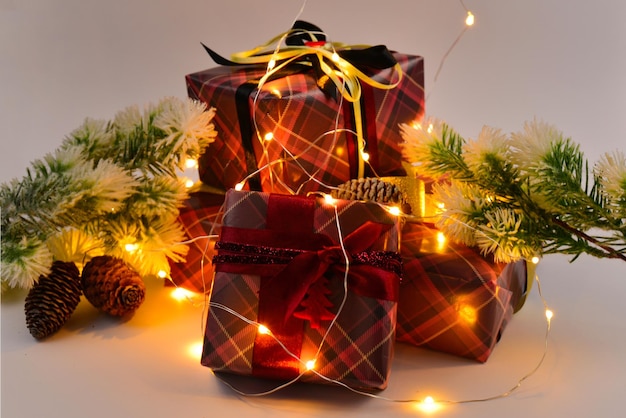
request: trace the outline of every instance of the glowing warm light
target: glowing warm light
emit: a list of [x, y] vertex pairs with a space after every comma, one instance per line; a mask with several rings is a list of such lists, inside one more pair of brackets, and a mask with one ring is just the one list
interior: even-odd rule
[[185, 182], [185, 184], [186, 188], [190, 188], [193, 187], [194, 183], [194, 181], [190, 179], [187, 179]]
[[532, 256], [531, 262], [534, 264], [538, 264], [540, 259], [538, 258], [540, 257], [535, 256], [533, 258]]
[[440, 404], [432, 397], [430, 396], [426, 396], [422, 401], [418, 403], [417, 407], [423, 412], [428, 414], [429, 413], [433, 413], [440, 409], [441, 408], [441, 404]]
[[471, 26], [473, 26], [475, 22], [475, 16], [469, 11], [468, 10], [467, 15], [465, 22], [468, 27]]
[[434, 128], [432, 124], [429, 124], [428, 129], [427, 127], [427, 131], [429, 134], [432, 133]]
[[269, 132], [264, 135], [264, 140], [266, 141], [270, 141], [275, 138], [274, 137], [274, 136], [272, 132]]
[[331, 195], [327, 194], [325, 194], [324, 197], [325, 202], [328, 204], [333, 205], [335, 204], [335, 200]]
[[548, 321], [552, 321], [551, 320], [553, 317], [554, 313], [550, 309], [546, 309], [545, 314]]
[[258, 332], [263, 335], [267, 335], [270, 334], [270, 330], [265, 326], [261, 324], [258, 327]]
[[458, 313], [460, 318], [465, 322], [470, 325], [476, 323], [478, 315], [476, 309], [472, 306], [468, 304], [460, 304], [458, 308]]
[[273, 95], [279, 98], [282, 98], [282, 96], [281, 92], [277, 89], [272, 89], [271, 92]]
[[171, 295], [173, 298], [179, 301], [186, 300], [190, 298], [194, 295], [194, 292], [188, 290], [181, 287], [177, 287], [172, 291]]
[[237, 183], [234, 187], [235, 190], [240, 191], [243, 189], [244, 184], [240, 182], [241, 183]]
[[189, 168], [194, 168], [198, 166], [198, 161], [194, 159], [187, 159], [185, 162], [186, 167]]
[[436, 203], [437, 208], [442, 210], [445, 209], [445, 204], [441, 202], [437, 202], [439, 203]]
[[159, 272], [158, 270], [157, 277], [158, 277], [162, 279], [165, 279], [167, 277], [168, 273], [164, 270], [160, 270]]
[[187, 349], [187, 354], [195, 360], [197, 360], [201, 358], [203, 349], [203, 345], [202, 341], [198, 341], [200, 342], [195, 342], [189, 345]]
[[411, 123], [411, 127], [414, 129], [420, 129], [422, 128], [420, 122], [416, 121], [414, 121]]
[[270, 59], [268, 63], [268, 66], [267, 66], [269, 70], [273, 69], [275, 66], [276, 65], [276, 61], [274, 59]]
[[397, 216], [401, 215], [401, 210], [400, 208], [396, 206], [393, 206], [388, 208], [389, 213], [390, 213], [395, 216]]
[[315, 360], [313, 359], [314, 360], [309, 360], [305, 362], [305, 366], [307, 370], [313, 370], [315, 367]]
[[446, 242], [446, 238], [444, 234], [440, 231], [438, 232], [437, 233], [437, 242], [440, 244], [444, 244]]
[[126, 243], [124, 247], [127, 252], [131, 253], [135, 251], [139, 248], [139, 245], [134, 243]]
[[332, 55], [331, 59], [335, 62], [339, 62], [340, 61], [340, 57], [335, 51]]
[[367, 162], [368, 161], [370, 157], [368, 153], [366, 152], [361, 152], [361, 156], [363, 160], [363, 161]]
[[336, 155], [341, 157], [342, 156], [344, 155], [344, 148], [340, 146], [338, 146], [334, 148], [334, 151]]

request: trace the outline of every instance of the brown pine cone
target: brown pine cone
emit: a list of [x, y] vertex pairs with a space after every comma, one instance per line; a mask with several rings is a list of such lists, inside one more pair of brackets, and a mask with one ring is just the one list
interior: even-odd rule
[[50, 274], [46, 276], [40, 276], [38, 281], [30, 290], [25, 300], [25, 314], [27, 326], [32, 336], [37, 339], [42, 339], [58, 331], [67, 321], [74, 311], [80, 300], [81, 291], [80, 276], [78, 269], [73, 262], [54, 261], [52, 265]]
[[92, 258], [83, 268], [82, 279], [83, 291], [87, 299], [97, 308], [113, 316], [125, 316], [134, 312], [143, 302], [145, 298], [145, 286], [141, 277], [121, 259], [106, 255]]
[[331, 196], [335, 198], [347, 200], [357, 200], [372, 201], [384, 204], [396, 204], [400, 205], [405, 213], [410, 213], [410, 205], [407, 212], [407, 201], [400, 189], [396, 185], [381, 180], [377, 178], [359, 178], [350, 180], [338, 186], [338, 188], [331, 191]]

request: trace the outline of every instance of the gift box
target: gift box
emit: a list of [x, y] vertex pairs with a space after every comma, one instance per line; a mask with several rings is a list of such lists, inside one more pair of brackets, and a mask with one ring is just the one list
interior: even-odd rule
[[196, 292], [205, 293], [210, 290], [214, 271], [212, 261], [216, 239], [221, 229], [221, 211], [225, 195], [201, 191], [191, 193], [179, 212], [178, 221], [183, 227], [189, 247], [185, 262], [175, 263], [169, 259], [171, 284]]
[[512, 315], [523, 305], [532, 275], [525, 261], [510, 263], [495, 263], [491, 257], [481, 255], [478, 249], [450, 242], [431, 224], [407, 221], [402, 230], [402, 256], [404, 269], [398, 306], [397, 340], [414, 345], [473, 359], [482, 362], [486, 362]]
[[[203, 183], [226, 190], [248, 178], [245, 188], [289, 194], [320, 190], [323, 185], [335, 186], [362, 175], [403, 175], [399, 125], [421, 119], [424, 111], [424, 70], [422, 57], [393, 52], [379, 46], [362, 50], [352, 49], [336, 50], [344, 63], [368, 78], [359, 82], [360, 98], [354, 103], [344, 98], [335, 86], [327, 82], [328, 76], [320, 72], [316, 52], [327, 46], [308, 43], [308, 52], [266, 78], [268, 65], [225, 65], [187, 75], [186, 80], [189, 96], [217, 109], [214, 123], [219, 136], [199, 159], [199, 174]], [[362, 130], [363, 147], [369, 158], [366, 164], [363, 160], [357, 135]], [[390, 89], [380, 88], [398, 82], [399, 68], [402, 74], [397, 87]], [[217, 58], [222, 64], [228, 61]]]
[[398, 246], [398, 220], [378, 205], [359, 202], [337, 200], [333, 206], [320, 197], [305, 197], [232, 190], [227, 193], [222, 229], [214, 259], [215, 272], [205, 333], [202, 364], [215, 371], [273, 379], [325, 383], [336, 381], [360, 389], [383, 389], [386, 385], [394, 348], [397, 300], [401, 268]]

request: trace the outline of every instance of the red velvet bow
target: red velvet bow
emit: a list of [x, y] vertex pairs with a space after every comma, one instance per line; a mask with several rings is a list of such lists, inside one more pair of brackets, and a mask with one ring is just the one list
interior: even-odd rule
[[324, 245], [319, 250], [305, 251], [293, 258], [283, 270], [269, 281], [264, 290], [283, 303], [275, 310], [283, 324], [291, 315], [310, 320], [312, 328], [317, 328], [320, 320], [334, 319], [334, 315], [330, 316], [323, 310], [317, 310], [325, 317], [317, 318], [306, 312], [296, 312], [310, 290], [327, 272], [331, 271], [343, 277], [348, 266], [348, 287], [355, 293], [387, 300], [397, 300], [398, 296], [397, 285], [393, 286], [396, 273], [378, 267], [366, 264], [351, 264], [352, 255], [360, 253], [368, 249], [392, 225], [376, 223], [367, 221], [343, 240], [343, 248], [338, 244], [330, 246]]

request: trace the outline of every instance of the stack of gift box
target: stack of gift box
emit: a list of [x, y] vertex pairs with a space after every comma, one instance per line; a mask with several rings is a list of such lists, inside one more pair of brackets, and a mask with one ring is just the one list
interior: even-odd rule
[[215, 371], [272, 379], [340, 383], [366, 391], [386, 388], [395, 344], [401, 342], [486, 362], [512, 315], [523, 305], [530, 275], [525, 261], [508, 264], [497, 263], [477, 250], [444, 238], [426, 214], [429, 196], [424, 187], [405, 189], [414, 203], [410, 216], [396, 215], [378, 202], [326, 199], [325, 192], [357, 176], [402, 180], [397, 184], [422, 182], [403, 164], [399, 124], [418, 122], [424, 115], [424, 70], [422, 57], [387, 51], [386, 47], [353, 48], [328, 42], [318, 27], [299, 21], [292, 29], [276, 39], [287, 39], [284, 49], [272, 48], [265, 55], [258, 48], [230, 62], [207, 49], [219, 66], [186, 76], [189, 96], [217, 109], [213, 122], [219, 135], [199, 159], [199, 175], [204, 187], [192, 193], [179, 215], [191, 243], [186, 262], [171, 265], [171, 279], [176, 285], [211, 294], [201, 363]]

